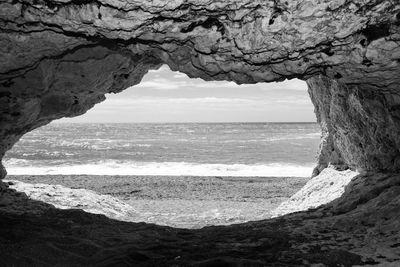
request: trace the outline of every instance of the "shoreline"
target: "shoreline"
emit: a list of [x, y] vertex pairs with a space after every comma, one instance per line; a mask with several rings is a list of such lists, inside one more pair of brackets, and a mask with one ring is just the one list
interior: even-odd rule
[[[193, 176], [111, 176], [73, 175], [32, 175], [16, 176], [10, 175], [5, 178], [11, 181], [15, 180], [23, 183], [16, 183], [16, 189], [25, 193], [32, 198], [52, 204], [57, 204], [61, 201], [66, 208], [81, 208], [85, 206], [87, 195], [93, 195], [91, 191], [100, 196], [109, 196], [131, 206], [135, 216], [130, 219], [129, 215], [125, 216], [128, 221], [139, 221], [184, 228], [199, 228], [212, 225], [223, 225], [270, 218], [271, 212], [300, 189], [310, 179], [293, 177], [288, 178], [276, 177], [215, 177]], [[73, 202], [69, 201], [71, 194], [75, 197]], [[101, 210], [101, 203], [96, 209]]]
[[311, 178], [297, 177], [257, 177], [215, 176], [161, 176], [139, 175], [7, 175], [6, 180], [16, 180], [28, 183], [39, 183], [59, 185], [65, 186], [74, 189], [85, 189], [92, 190], [100, 194], [118, 195], [136, 199], [176, 199], [211, 200], [227, 200], [237, 199], [243, 196], [247, 199], [265, 199], [278, 197], [289, 198], [299, 190]]

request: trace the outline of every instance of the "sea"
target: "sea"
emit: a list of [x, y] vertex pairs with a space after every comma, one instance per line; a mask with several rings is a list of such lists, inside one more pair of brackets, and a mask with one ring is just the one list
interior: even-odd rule
[[316, 156], [321, 134], [319, 126], [315, 123], [126, 123], [106, 123], [52, 123], [24, 135], [6, 155], [4, 165], [10, 175], [77, 175], [81, 174], [96, 175], [209, 176], [309, 177], [316, 162]]

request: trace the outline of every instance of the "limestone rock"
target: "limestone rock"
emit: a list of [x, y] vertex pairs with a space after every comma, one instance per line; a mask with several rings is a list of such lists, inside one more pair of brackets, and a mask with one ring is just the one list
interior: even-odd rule
[[325, 168], [319, 175], [313, 178], [299, 191], [288, 200], [282, 203], [277, 209], [272, 212], [273, 216], [279, 216], [290, 213], [311, 209], [328, 203], [340, 197], [345, 192], [345, 188], [358, 173], [350, 170], [339, 171], [332, 168]]
[[125, 221], [134, 221], [139, 217], [137, 212], [131, 206], [116, 198], [106, 195], [100, 195], [90, 190], [82, 189], [72, 189], [59, 185], [37, 184], [31, 184], [13, 180], [7, 181], [10, 185], [10, 188], [26, 194], [31, 199], [44, 202], [53, 205], [57, 208], [62, 209], [81, 209], [90, 213], [105, 215], [110, 218]]
[[[380, 266], [398, 266], [400, 262], [400, 235], [399, 231], [400, 201], [400, 174], [381, 173], [368, 176], [359, 175], [346, 187], [343, 196], [328, 204], [311, 211], [294, 213], [273, 219], [221, 227], [215, 226], [198, 229], [183, 229], [166, 227], [142, 223], [132, 223], [113, 220], [101, 215], [89, 213], [76, 209], [56, 209], [54, 206], [30, 199], [24, 194], [11, 189], [0, 192], [0, 254], [0, 266], [33, 266], [37, 265], [62, 266], [172, 266], [176, 265], [183, 266], [225, 265], [232, 266]], [[13, 201], [1, 207], [2, 199]]]
[[[61, 0], [38, 0], [33, 2], [25, 0], [5, 0], [0, 3], [0, 154], [1, 157], [22, 135], [55, 119], [80, 115], [105, 98], [104, 94], [119, 91], [139, 83], [145, 73], [164, 64], [189, 75], [207, 80], [230, 80], [240, 83], [268, 82], [294, 78], [309, 79], [310, 90], [325, 137], [321, 145], [320, 159], [315, 175], [329, 164], [367, 171], [375, 168], [392, 171], [399, 169], [399, 139], [393, 131], [399, 132], [399, 104], [398, 96], [400, 80], [400, 4], [395, 1], [370, 0], [334, 1], [295, 0], [291, 1], [276, 0], [266, 1], [235, 0], [229, 1], [190, 0], [184, 1], [134, 1], [104, 0], [96, 2]], [[388, 130], [379, 131], [387, 124]]]
[[[22, 135], [55, 119], [80, 115], [104, 99], [105, 93], [116, 93], [140, 82], [147, 71], [168, 64], [171, 69], [208, 80], [230, 80], [240, 83], [268, 82], [296, 78], [307, 80], [309, 91], [323, 135], [315, 176], [329, 165], [339, 169], [349, 168], [361, 172], [346, 188], [342, 197], [314, 211], [297, 213], [270, 221], [223, 228], [210, 228], [189, 232], [160, 228], [149, 228], [106, 220], [100, 216], [89, 215], [76, 211], [60, 211], [40, 202], [34, 203], [38, 210], [45, 210], [42, 217], [1, 212], [0, 221], [0, 248], [2, 265], [49, 265], [79, 263], [83, 265], [93, 264], [94, 258], [99, 265], [215, 265], [239, 263], [246, 265], [262, 266], [268, 264], [296, 266], [322, 263], [328, 266], [350, 266], [358, 264], [399, 262], [399, 222], [400, 116], [400, 3], [396, 1], [368, 0], [251, 0], [176, 0], [172, 1], [116, 0], [82, 1], [68, 0], [1, 0], [0, 6], [0, 159]], [[71, 244], [71, 232], [85, 249], [61, 245], [48, 232], [63, 237], [60, 242]], [[0, 204], [14, 205], [11, 190], [2, 190]], [[152, 233], [156, 246], [148, 243], [138, 248]], [[31, 200], [17, 200], [16, 206], [30, 205]], [[134, 236], [129, 233], [141, 231], [151, 234]], [[88, 220], [95, 225], [97, 232], [87, 227]], [[6, 175], [0, 166], [0, 179]], [[124, 236], [116, 241], [109, 236]], [[42, 230], [44, 222], [49, 229]], [[68, 221], [76, 222], [74, 228]]]
[[368, 85], [352, 84], [345, 84], [322, 77], [313, 77], [307, 81], [311, 98], [314, 105], [318, 120], [322, 127], [323, 137], [318, 163], [324, 167], [330, 164], [342, 168], [349, 167], [363, 173], [399, 170], [400, 166], [400, 108], [400, 97], [387, 87], [383, 90], [372, 89]]

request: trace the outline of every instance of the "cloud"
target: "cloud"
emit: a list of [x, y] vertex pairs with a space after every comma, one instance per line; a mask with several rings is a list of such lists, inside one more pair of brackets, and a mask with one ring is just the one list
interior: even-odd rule
[[176, 83], [172, 83], [166, 80], [163, 83], [162, 79], [158, 79], [160, 80], [148, 81], [141, 82], [139, 85], [137, 85], [132, 88], [142, 88], [158, 90], [175, 90], [180, 89], [180, 86]]
[[186, 92], [189, 90], [200, 92], [205, 89], [210, 90], [217, 89], [221, 91], [227, 89], [226, 94], [229, 94], [229, 89], [238, 90], [251, 90], [251, 94], [258, 92], [260, 93], [270, 91], [306, 91], [307, 87], [305, 82], [297, 79], [287, 80], [283, 82], [264, 83], [239, 85], [233, 82], [225, 81], [205, 81], [199, 78], [189, 78], [185, 73], [171, 71], [167, 65], [163, 65], [159, 70], [150, 70], [139, 85], [133, 87], [139, 89], [144, 89], [143, 93], [145, 94], [151, 91], [179, 91]]
[[204, 81], [200, 79], [191, 79], [181, 72], [173, 72], [165, 65], [158, 70], [151, 70], [143, 79], [141, 83], [118, 94], [107, 95], [107, 100], [98, 105], [84, 116], [75, 119], [79, 121], [94, 122], [128, 122], [183, 121], [300, 121], [311, 121], [315, 119], [312, 105], [306, 91], [307, 87], [304, 81], [294, 80], [276, 83], [260, 83], [252, 85], [238, 85], [233, 82], [221, 81]]
[[190, 79], [187, 77], [182, 78], [178, 74], [178, 78], [166, 78], [159, 75], [155, 76], [154, 75], [151, 77], [149, 77], [140, 83], [132, 88], [140, 88], [154, 90], [181, 90], [211, 88], [239, 88], [240, 86], [232, 82], [207, 82], [200, 79]]
[[175, 98], [146, 97], [145, 97], [134, 97], [127, 99], [118, 99], [120, 98], [109, 99], [104, 102], [104, 105], [117, 107], [128, 107], [140, 105], [145, 104], [156, 105], [165, 104], [169, 105], [174, 104], [190, 104], [188, 105], [205, 104], [209, 105], [216, 104], [227, 104], [231, 105], [244, 104], [258, 104], [263, 102], [255, 99], [235, 98], [208, 97], [203, 97], [185, 98], [181, 97]]
[[275, 95], [273, 98], [273, 101], [278, 104], [292, 104], [308, 106], [312, 107], [312, 103], [310, 97], [308, 97], [307, 93], [293, 92], [295, 93], [290, 94], [284, 93]]
[[190, 89], [192, 90], [196, 89], [213, 88], [243, 88], [247, 86], [243, 86], [238, 85], [233, 82], [207, 82], [200, 79], [191, 79], [187, 78], [181, 79], [183, 78], [170, 79], [159, 77], [153, 77], [152, 79], [148, 79], [144, 80], [139, 84], [132, 88], [139, 88], [155, 90], [186, 90]]
[[[287, 80], [283, 82], [262, 83], [246, 85], [238, 85], [234, 82], [222, 81], [205, 81], [199, 78], [190, 78], [185, 74], [177, 71], [173, 72], [167, 65], [164, 65], [157, 70], [150, 70], [143, 80], [144, 85], [140, 84], [135, 87], [151, 88], [155, 90], [165, 90], [165, 88], [183, 89], [187, 89], [187, 87], [196, 88], [208, 88], [212, 87], [225, 88], [245, 88], [250, 87], [255, 89], [259, 89], [263, 91], [276, 90], [297, 90], [302, 91], [307, 90], [307, 86], [305, 82], [297, 79]], [[149, 82], [155, 82], [153, 83], [147, 83]]]
[[186, 74], [178, 72], [174, 72], [175, 74], [171, 77], [175, 79], [189, 78]]
[[282, 90], [289, 91], [293, 90], [298, 91], [307, 91], [307, 86], [305, 82], [301, 80], [295, 79], [291, 79], [293, 80], [285, 80], [284, 82], [280, 82], [264, 83], [264, 85], [261, 89], [265, 91], [270, 90]]
[[194, 83], [190, 85], [196, 88], [208, 88], [212, 87], [219, 88], [235, 88], [246, 87], [237, 84], [233, 82], [220, 81], [208, 82], [198, 79], [197, 78], [198, 82], [196, 83]]

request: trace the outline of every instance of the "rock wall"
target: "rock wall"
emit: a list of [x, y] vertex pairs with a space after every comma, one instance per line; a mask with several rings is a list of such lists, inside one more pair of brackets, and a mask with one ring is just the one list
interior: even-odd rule
[[[41, 61], [36, 68], [29, 70], [17, 78], [9, 80], [11, 82], [5, 86], [0, 87], [0, 134], [1, 138], [0, 145], [0, 157], [17, 142], [22, 135], [55, 119], [66, 117], [81, 115], [98, 103], [105, 100], [105, 93], [121, 91], [130, 85], [138, 84], [149, 68], [155, 68], [160, 66], [159, 61], [151, 57], [140, 56], [99, 46], [81, 48], [58, 59], [48, 59]], [[3, 178], [7, 174], [0, 164], [0, 174]]]
[[300, 211], [304, 211], [310, 209], [314, 209], [322, 205], [329, 203], [343, 195], [345, 191], [345, 187], [349, 184], [352, 179], [356, 177], [360, 173], [346, 169], [348, 170], [339, 171], [329, 167], [327, 167], [321, 171], [321, 173], [308, 181], [306, 185], [287, 200], [283, 202], [271, 213], [273, 217], [281, 216], [287, 214]]
[[[89, 265], [158, 265], [252, 265], [307, 266], [313, 263], [326, 266], [349, 266], [392, 262], [397, 267], [399, 260], [400, 144], [400, 3], [396, 0], [180, 0], [167, 1], [123, 0], [0, 0], [0, 160], [22, 135], [55, 119], [80, 115], [104, 99], [106, 93], [116, 93], [140, 82], [147, 71], [165, 64], [188, 75], [209, 80], [230, 80], [239, 83], [257, 83], [299, 78], [307, 81], [310, 94], [323, 134], [315, 175], [322, 173], [315, 181], [315, 189], [333, 191], [319, 186], [327, 182], [323, 169], [330, 166], [340, 170], [349, 168], [362, 173], [351, 181], [340, 198], [313, 211], [297, 213], [272, 220], [226, 227], [211, 227], [193, 232], [170, 228], [123, 223], [77, 211], [62, 211], [47, 207], [43, 216], [30, 215], [29, 211], [33, 206], [42, 211], [44, 203], [35, 202], [7, 188], [0, 182], [0, 198], [7, 211], [0, 210], [0, 247], [2, 264], [30, 266], [40, 264]], [[307, 207], [315, 205], [300, 194], [295, 202]], [[345, 182], [330, 177], [331, 181], [342, 191]], [[21, 208], [22, 216], [10, 209], [13, 203]], [[7, 174], [0, 162], [0, 180]], [[69, 247], [71, 240], [79, 245]]]
[[311, 98], [314, 105], [317, 118], [323, 133], [318, 160], [318, 165], [314, 171], [314, 175], [318, 174], [321, 170], [330, 165], [340, 169], [352, 168], [361, 173], [386, 172], [397, 172], [400, 168], [400, 93], [385, 87], [380, 89], [365, 85], [343, 84], [325, 77], [320, 76], [311, 78], [307, 82]]
[[[105, 98], [103, 94], [120, 91], [139, 82], [147, 71], [158, 67], [163, 63], [192, 77], [198, 77], [208, 80], [230, 80], [240, 83], [268, 82], [294, 78], [308, 80], [311, 95], [324, 135], [315, 175], [330, 164], [342, 169], [348, 167], [362, 171], [399, 171], [399, 142], [400, 26], [400, 4], [395, 1], [367, 0], [295, 0], [291, 1], [275, 0], [244, 0], [218, 1], [202, 0], [148, 1], [103, 0], [95, 1], [57, 0], [1, 0], [0, 8], [0, 158], [24, 134], [55, 119], [80, 115]], [[5, 177], [5, 171], [1, 167], [0, 176]]]

